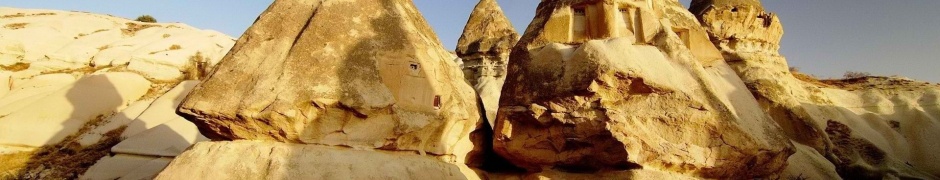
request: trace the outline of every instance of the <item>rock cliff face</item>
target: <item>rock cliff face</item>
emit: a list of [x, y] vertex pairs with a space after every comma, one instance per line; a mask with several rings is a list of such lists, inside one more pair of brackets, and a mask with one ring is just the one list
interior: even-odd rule
[[786, 134], [801, 149], [791, 160], [787, 173], [823, 179], [833, 177], [832, 171], [836, 170], [841, 177], [851, 179], [910, 178], [937, 179], [940, 174], [940, 164], [936, 163], [940, 146], [932, 139], [940, 133], [938, 98], [940, 87], [926, 83], [897, 78], [869, 77], [835, 81], [819, 81], [796, 78], [788, 69], [786, 59], [777, 52], [783, 32], [781, 22], [774, 14], [766, 12], [757, 1], [703, 1], [694, 1], [691, 9], [696, 15], [735, 72], [745, 81], [749, 90], [755, 94], [761, 105], [783, 129], [782, 134]]
[[485, 109], [485, 117], [492, 125], [497, 113], [500, 92], [506, 77], [506, 67], [511, 49], [519, 39], [518, 34], [495, 0], [481, 0], [472, 12], [462, 35], [458, 42], [456, 53], [463, 61], [464, 75], [480, 96], [482, 104]]
[[794, 152], [793, 147], [770, 117], [761, 110], [742, 82], [726, 64], [692, 51], [718, 53], [709, 43], [688, 44], [683, 39], [702, 39], [707, 36], [702, 32], [674, 26], [663, 16], [672, 16], [681, 22], [695, 22], [691, 14], [673, 12], [679, 4], [660, 1], [589, 1], [545, 0], [540, 4], [535, 19], [512, 53], [495, 129], [494, 149], [515, 164], [531, 171], [551, 169], [567, 171], [609, 171], [639, 169], [653, 169], [692, 174], [705, 178], [765, 177], [781, 170], [786, 166], [786, 159]]
[[178, 23], [144, 23], [109, 16], [78, 12], [0, 8], [0, 107], [0, 163], [0, 179], [75, 179], [93, 164], [97, 167], [114, 167], [115, 163], [124, 169], [104, 168], [92, 168], [81, 178], [102, 179], [152, 177], [164, 167], [171, 159], [196, 142], [205, 140], [193, 124], [175, 114], [175, 110], [180, 101], [195, 85], [205, 72], [209, 72], [234, 43], [230, 37], [215, 31], [201, 30]]

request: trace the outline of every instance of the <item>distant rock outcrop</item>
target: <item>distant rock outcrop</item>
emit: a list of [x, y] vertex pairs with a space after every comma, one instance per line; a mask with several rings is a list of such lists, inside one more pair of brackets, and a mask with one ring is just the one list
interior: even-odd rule
[[174, 157], [197, 141], [206, 140], [192, 123], [176, 115], [175, 110], [179, 103], [205, 73], [209, 72], [234, 43], [230, 37], [215, 31], [201, 30], [178, 23], [143, 23], [115, 17], [78, 12], [0, 8], [0, 107], [0, 179], [75, 179], [98, 161], [82, 178], [101, 179], [152, 177]]
[[511, 48], [515, 45], [519, 38], [518, 34], [495, 0], [481, 0], [476, 6], [471, 14], [457, 45], [456, 53], [463, 61], [462, 68], [465, 76], [479, 95], [485, 111], [485, 117], [491, 125], [495, 119], [499, 101], [499, 95], [506, 77], [505, 74]]
[[728, 62], [756, 96], [760, 104], [783, 129], [780, 133], [788, 136], [798, 148], [797, 154], [791, 157], [785, 176], [819, 179], [831, 179], [840, 177], [848, 179], [890, 179], [897, 178], [938, 179], [940, 175], [940, 153], [940, 146], [935, 139], [940, 135], [940, 87], [928, 83], [896, 78], [868, 77], [836, 81], [820, 81], [806, 78], [798, 79], [789, 71], [786, 59], [778, 53], [779, 43], [783, 33], [783, 27], [777, 16], [764, 10], [757, 0], [695, 0], [691, 8], [708, 32], [712, 40], [720, 49]]

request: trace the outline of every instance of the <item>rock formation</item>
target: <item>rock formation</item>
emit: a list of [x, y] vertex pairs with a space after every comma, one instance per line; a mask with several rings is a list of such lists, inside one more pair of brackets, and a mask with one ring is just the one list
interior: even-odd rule
[[778, 51], [784, 28], [778, 17], [765, 11], [758, 0], [694, 0], [688, 10], [676, 0], [542, 0], [525, 34], [520, 39], [494, 0], [481, 0], [470, 17], [456, 52], [467, 64], [445, 50], [410, 0], [276, 0], [237, 42], [217, 32], [200, 30], [181, 24], [144, 23], [88, 13], [0, 8], [0, 175], [2, 179], [644, 179], [940, 179], [940, 145], [933, 139], [940, 135], [940, 86], [898, 77], [866, 77], [838, 80], [819, 80], [789, 70], [786, 60]]
[[[770, 117], [760, 109], [757, 102], [731, 68], [717, 57], [717, 49], [705, 41], [706, 33], [693, 27], [694, 17], [674, 1], [645, 1], [605, 0], [595, 1], [545, 0], [539, 5], [536, 17], [512, 53], [495, 128], [494, 150], [514, 164], [532, 171], [558, 170], [571, 172], [626, 171], [640, 169], [651, 169], [689, 174], [707, 178], [748, 178], [769, 176], [785, 168], [787, 159], [795, 150]], [[670, 20], [677, 22], [675, 27]]]
[[520, 37], [495, 0], [481, 0], [473, 10], [461, 37], [458, 42], [456, 53], [463, 61], [464, 75], [479, 95], [485, 111], [485, 118], [492, 124], [497, 112], [500, 92], [506, 77], [505, 75], [511, 47], [512, 48]]
[[[170, 160], [195, 142], [206, 140], [192, 123], [176, 115], [175, 110], [182, 99], [195, 85], [204, 72], [209, 72], [234, 43], [230, 37], [215, 31], [201, 30], [178, 23], [143, 23], [115, 17], [78, 12], [0, 8], [0, 95], [0, 163], [0, 179], [75, 179], [93, 164], [97, 167], [84, 174], [83, 178], [100, 179], [151, 177], [163, 169]], [[107, 168], [117, 166], [124, 169]]]
[[804, 75], [791, 73], [785, 58], [778, 53], [779, 43], [783, 33], [782, 25], [776, 15], [766, 12], [757, 0], [694, 0], [690, 9], [706, 29], [712, 41], [721, 51], [728, 62], [756, 96], [760, 104], [783, 129], [782, 134], [786, 134], [800, 150], [792, 158], [786, 173], [794, 177], [800, 176], [821, 179], [830, 179], [836, 176], [833, 171], [848, 179], [914, 178], [923, 179], [937, 179], [940, 174], [940, 163], [936, 162], [940, 148], [933, 139], [940, 133], [939, 108], [940, 87], [926, 83], [897, 78], [869, 77], [836, 81], [820, 81], [809, 78], [796, 78]]
[[[221, 62], [216, 71], [190, 94], [178, 110], [195, 122], [208, 137], [218, 140], [261, 140], [320, 146], [338, 146], [364, 150], [389, 151], [405, 151], [436, 158], [443, 163], [462, 164], [472, 147], [469, 134], [481, 125], [481, 116], [475, 92], [466, 82], [459, 68], [452, 60], [456, 58], [444, 49], [430, 27], [410, 1], [384, 0], [277, 0], [259, 18]], [[211, 151], [232, 156], [240, 156], [238, 151]], [[211, 159], [190, 159], [191, 164], [204, 164]], [[184, 171], [164, 171], [165, 177], [178, 177], [173, 175]], [[377, 173], [391, 173], [392, 169], [372, 169]], [[261, 158], [256, 163], [265, 163], [270, 160]], [[194, 166], [193, 168], [215, 168], [210, 166]], [[272, 157], [271, 161], [289, 157]], [[190, 154], [191, 158], [203, 157]], [[168, 169], [182, 170], [188, 167]]]

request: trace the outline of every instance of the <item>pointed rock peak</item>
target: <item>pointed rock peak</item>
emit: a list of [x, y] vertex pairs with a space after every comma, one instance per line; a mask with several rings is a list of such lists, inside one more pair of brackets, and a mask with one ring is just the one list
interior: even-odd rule
[[443, 133], [468, 134], [480, 118], [473, 90], [461, 77], [453, 56], [445, 50], [425, 20], [410, 0], [276, 0], [246, 32], [209, 78], [199, 85], [180, 106], [180, 113], [192, 119], [207, 137], [214, 139], [247, 139], [345, 146], [365, 149], [410, 150], [433, 154], [451, 154], [463, 137], [447, 136]]
[[460, 56], [470, 55], [476, 53], [486, 53], [490, 52], [503, 53], [508, 53], [509, 49], [518, 41], [519, 35], [501, 9], [495, 0], [481, 0], [477, 5], [472, 12], [462, 35], [458, 42], [458, 46], [456, 52]]

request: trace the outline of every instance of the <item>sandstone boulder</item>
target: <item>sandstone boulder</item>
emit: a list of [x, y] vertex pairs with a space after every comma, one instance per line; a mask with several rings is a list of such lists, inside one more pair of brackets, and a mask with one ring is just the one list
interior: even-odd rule
[[495, 150], [513, 163], [532, 171], [555, 169], [565, 171], [621, 171], [641, 168], [683, 173], [706, 178], [737, 178], [764, 177], [782, 171], [788, 158], [794, 151], [786, 137], [778, 133], [781, 129], [759, 107], [742, 82], [725, 63], [694, 54], [691, 49], [707, 48], [708, 44], [687, 45], [682, 38], [697, 34], [681, 34], [674, 31], [673, 24], [662, 17], [678, 18], [687, 25], [695, 19], [690, 13], [675, 13], [677, 3], [613, 0], [583, 3], [567, 0], [545, 0], [539, 5], [536, 17], [523, 37], [512, 52], [505, 87], [502, 92], [494, 139]]
[[412, 151], [437, 155], [463, 154], [469, 150], [469, 132], [477, 128], [480, 118], [475, 94], [456, 67], [450, 54], [444, 50], [430, 28], [410, 1], [376, 0], [276, 0], [242, 37], [205, 82], [197, 86], [180, 107], [179, 111], [196, 123], [207, 137], [218, 140], [250, 139], [375, 149]]

